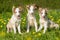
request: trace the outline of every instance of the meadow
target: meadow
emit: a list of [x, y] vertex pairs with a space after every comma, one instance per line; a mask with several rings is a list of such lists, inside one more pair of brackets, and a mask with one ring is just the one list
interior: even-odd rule
[[[11, 33], [7, 33], [6, 30], [6, 26], [12, 15], [12, 12], [4, 12], [0, 13], [0, 40], [60, 40], [60, 29], [53, 29], [55, 28], [51, 29], [49, 28], [44, 35], [42, 32], [44, 31], [42, 30], [36, 33], [34, 27], [31, 28], [29, 33], [26, 33], [27, 21], [26, 23], [27, 16], [26, 18], [27, 14], [27, 11], [23, 11], [25, 12], [22, 12], [21, 17], [21, 23], [20, 21], [21, 26], [21, 30], [23, 34], [17, 34], [19, 33], [15, 34], [13, 32]], [[60, 10], [53, 9], [55, 10], [49, 10], [48, 13], [48, 18], [51, 18], [49, 19], [56, 23], [60, 25]], [[39, 17], [37, 9], [35, 12], [35, 16], [37, 20], [38, 25], [39, 27]]]

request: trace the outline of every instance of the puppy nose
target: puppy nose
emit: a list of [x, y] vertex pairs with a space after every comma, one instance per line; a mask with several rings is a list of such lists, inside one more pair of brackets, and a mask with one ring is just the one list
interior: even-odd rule
[[45, 16], [42, 17], [45, 18]]
[[31, 14], [33, 14], [32, 12]]
[[20, 15], [17, 16], [20, 17]]

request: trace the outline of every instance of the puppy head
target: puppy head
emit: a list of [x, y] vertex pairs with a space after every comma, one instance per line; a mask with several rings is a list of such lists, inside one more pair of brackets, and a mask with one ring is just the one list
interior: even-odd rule
[[33, 4], [35, 10], [36, 9], [39, 7], [35, 4]]
[[33, 5], [28, 5], [26, 6], [27, 10], [31, 13], [33, 13], [36, 8], [37, 10], [37, 8], [36, 4], [31, 4]]
[[35, 4], [31, 4], [33, 5], [26, 5], [26, 8], [29, 9], [37, 9], [38, 6]]
[[13, 14], [17, 16], [18, 17], [20, 17], [20, 14], [22, 10], [21, 6], [17, 7], [13, 6], [12, 10]]
[[39, 8], [40, 17], [41, 15], [44, 19], [47, 14], [47, 10], [48, 12], [47, 8]]
[[27, 10], [30, 9], [30, 5], [26, 5]]

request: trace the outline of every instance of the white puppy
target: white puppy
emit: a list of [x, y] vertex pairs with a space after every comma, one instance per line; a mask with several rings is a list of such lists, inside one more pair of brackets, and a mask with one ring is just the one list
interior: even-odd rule
[[[11, 32], [12, 31], [12, 29], [14, 30], [14, 34], [16, 34], [16, 31], [18, 30], [19, 34], [21, 34], [21, 31], [20, 31], [20, 20], [22, 19], [20, 18], [20, 14], [22, 10], [20, 6], [19, 7], [15, 8], [15, 6], [13, 6], [12, 10], [13, 14], [7, 25], [7, 33]], [[17, 30], [16, 29], [17, 29]]]
[[47, 8], [39, 8], [39, 12], [40, 20], [39, 18], [40, 24], [40, 26], [38, 30], [39, 32], [44, 26], [44, 32], [42, 33], [45, 33], [48, 27], [53, 28], [53, 27], [58, 28], [60, 27], [58, 26], [60, 25], [56, 24], [50, 20], [48, 19], [47, 14], [47, 10], [48, 12]]
[[37, 31], [37, 24], [36, 19], [34, 15], [34, 10], [37, 8], [35, 4], [31, 5], [27, 5], [27, 7], [26, 5], [28, 13], [27, 16], [28, 23], [27, 30], [27, 34], [29, 31], [29, 27], [34, 25], [35, 27], [36, 33]]

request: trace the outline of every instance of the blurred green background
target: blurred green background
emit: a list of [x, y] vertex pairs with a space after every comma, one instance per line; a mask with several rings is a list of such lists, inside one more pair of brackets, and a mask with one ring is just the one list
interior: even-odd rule
[[38, 6], [50, 8], [55, 9], [60, 9], [60, 0], [0, 0], [0, 12], [4, 12], [9, 11], [11, 12], [11, 9], [13, 5], [20, 5], [25, 6], [27, 4], [33, 4], [34, 3], [38, 5]]
[[[42, 32], [43, 32], [43, 28], [41, 31], [37, 32], [35, 32], [35, 28], [33, 27], [30, 28], [30, 32], [28, 33], [26, 33], [27, 24], [26, 20], [27, 22], [26, 18], [27, 20], [27, 10], [25, 10], [26, 6], [26, 5], [30, 4], [34, 4], [34, 3], [41, 7], [50, 9], [48, 11], [48, 15], [47, 15], [50, 20], [51, 18], [51, 20], [59, 25], [60, 25], [60, 0], [0, 0], [0, 40], [60, 40], [60, 29], [53, 29], [55, 28], [51, 29], [49, 28], [44, 35]], [[12, 6], [14, 5], [16, 6], [21, 5], [23, 9], [23, 12], [21, 14], [21, 23], [20, 21], [21, 28], [21, 32], [24, 34], [18, 34], [18, 31], [17, 34], [14, 34], [14, 32], [10, 33], [5, 32], [8, 30], [6, 30], [6, 26], [12, 15]], [[35, 10], [35, 15], [38, 25], [39, 28], [39, 14], [38, 10]]]

